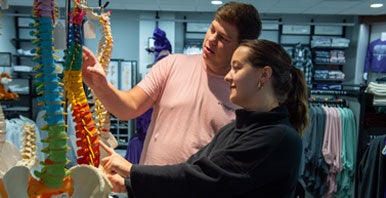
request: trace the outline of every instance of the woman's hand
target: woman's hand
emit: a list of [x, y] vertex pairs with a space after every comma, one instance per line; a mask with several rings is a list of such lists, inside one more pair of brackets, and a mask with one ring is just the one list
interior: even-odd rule
[[97, 85], [102, 85], [102, 83], [108, 84], [107, 83], [108, 81], [104, 70], [95, 56], [91, 50], [86, 47], [83, 46], [82, 54], [82, 74], [83, 80], [87, 86], [93, 89], [95, 89]]
[[105, 173], [107, 179], [109, 180], [113, 187], [113, 189], [112, 191], [116, 193], [123, 193], [127, 192], [126, 187], [124, 183], [124, 178], [121, 176], [117, 174], [115, 174]]
[[107, 157], [106, 157], [101, 160], [101, 164], [104, 169], [104, 171], [111, 175], [113, 174], [117, 174], [124, 178], [130, 176], [130, 172], [131, 170], [132, 164], [129, 162], [119, 154], [114, 151], [114, 150], [103, 143], [104, 142], [99, 141], [101, 148], [105, 150], [108, 155]]

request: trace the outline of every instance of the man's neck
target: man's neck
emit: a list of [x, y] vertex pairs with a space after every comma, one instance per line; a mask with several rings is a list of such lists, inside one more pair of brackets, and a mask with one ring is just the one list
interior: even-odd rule
[[224, 76], [228, 73], [229, 69], [226, 67], [214, 67], [207, 64], [207, 69], [211, 72], [215, 74]]

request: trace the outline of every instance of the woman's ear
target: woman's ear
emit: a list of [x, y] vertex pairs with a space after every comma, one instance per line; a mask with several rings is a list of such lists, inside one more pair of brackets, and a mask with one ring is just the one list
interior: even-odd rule
[[271, 77], [272, 76], [272, 72], [273, 72], [271, 67], [269, 66], [265, 66], [262, 68], [261, 81], [264, 83], [268, 81]]

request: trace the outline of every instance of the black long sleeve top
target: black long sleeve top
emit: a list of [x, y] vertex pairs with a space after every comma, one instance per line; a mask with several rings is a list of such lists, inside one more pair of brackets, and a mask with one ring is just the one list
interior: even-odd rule
[[220, 130], [209, 144], [190, 157], [185, 163], [163, 166], [151, 166], [133, 165], [130, 177], [124, 181], [129, 194], [137, 198], [175, 197], [182, 198], [192, 197], [196, 198], [215, 197], [251, 197], [255, 198], [262, 197], [294, 197], [299, 171], [302, 149], [301, 138], [288, 120], [288, 112], [285, 107], [281, 106], [269, 112], [252, 112], [241, 110], [236, 110], [236, 120], [225, 126]]

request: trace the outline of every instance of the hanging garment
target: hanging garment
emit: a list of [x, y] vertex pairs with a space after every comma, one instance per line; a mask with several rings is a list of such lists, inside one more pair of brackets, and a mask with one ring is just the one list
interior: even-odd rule
[[151, 108], [148, 110], [140, 116], [136, 118], [136, 131], [135, 135], [131, 138], [128, 144], [126, 152], [125, 157], [128, 161], [134, 164], [138, 164], [139, 162], [143, 146], [144, 141], [146, 136], [146, 133], [150, 123], [153, 110], [153, 108]]
[[302, 171], [301, 178], [303, 184], [304, 182], [304, 188], [311, 194], [315, 197], [321, 197], [325, 194], [326, 188], [326, 182], [328, 171], [328, 166], [323, 158], [322, 151], [323, 139], [325, 131], [326, 115], [325, 111], [319, 106], [311, 105], [309, 109], [310, 115], [310, 124], [308, 128], [304, 130], [302, 138], [304, 147], [304, 170]]
[[342, 198], [348, 198], [353, 197], [353, 186], [355, 179], [355, 173], [357, 160], [358, 132], [355, 118], [353, 112], [348, 108], [337, 108], [340, 114], [342, 130], [342, 152], [341, 156], [342, 160], [342, 171], [338, 175], [337, 180], [338, 188], [335, 196]]
[[385, 171], [386, 163], [386, 158], [381, 152], [385, 144], [386, 135], [382, 135], [375, 138], [371, 141], [369, 146], [366, 150], [359, 164], [357, 173], [358, 183], [357, 181], [358, 197], [361, 198], [375, 197], [379, 198], [384, 197], [386, 174], [386, 169]]
[[329, 172], [327, 176], [327, 180], [326, 183], [327, 189], [326, 193], [323, 197], [332, 197], [335, 192], [337, 191], [337, 187], [336, 178], [338, 174], [342, 169], [341, 156], [341, 146], [342, 148], [341, 141], [342, 143], [341, 136], [342, 133], [341, 128], [341, 124], [339, 116], [336, 108], [328, 107], [323, 106], [323, 108], [326, 112], [327, 115], [325, 132], [323, 142], [323, 146], [322, 150], [323, 156], [326, 162], [329, 166]]
[[[305, 130], [302, 137], [304, 149], [304, 162], [300, 181], [306, 190], [315, 197], [328, 197], [335, 196], [352, 198], [352, 191], [356, 167], [357, 144], [358, 146], [356, 122], [353, 112], [348, 107], [334, 107], [337, 105], [346, 105], [346, 103], [341, 103], [335, 99], [332, 104], [325, 100], [325, 104], [321, 101], [315, 101], [315, 104], [311, 104], [309, 108], [310, 123], [309, 127]], [[334, 128], [338, 129], [340, 123], [341, 143], [339, 146], [339, 137], [337, 132], [330, 129]], [[325, 140], [325, 136], [329, 137], [329, 142], [333, 144], [328, 146], [323, 144]], [[329, 160], [327, 164], [325, 157]], [[329, 107], [326, 105], [334, 105]], [[325, 108], [329, 109], [326, 112]], [[324, 106], [320, 106], [322, 103]]]
[[379, 39], [372, 41], [369, 45], [366, 56], [365, 61], [364, 73], [372, 72], [377, 73], [386, 73], [386, 41], [383, 41]]
[[303, 71], [305, 75], [305, 79], [308, 86], [308, 87], [312, 87], [312, 75], [313, 65], [311, 56], [311, 52], [309, 48], [308, 47], [304, 47], [299, 44], [297, 45], [296, 45], [292, 51], [292, 59], [293, 65]]

